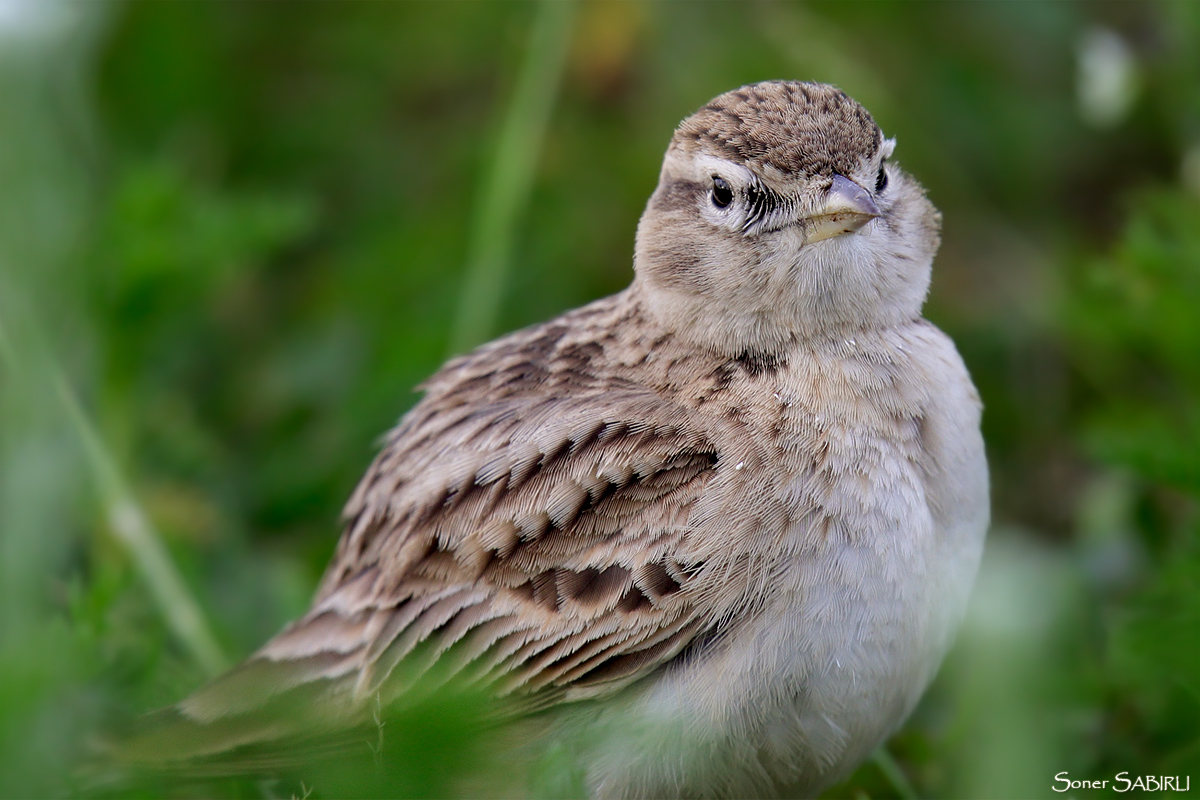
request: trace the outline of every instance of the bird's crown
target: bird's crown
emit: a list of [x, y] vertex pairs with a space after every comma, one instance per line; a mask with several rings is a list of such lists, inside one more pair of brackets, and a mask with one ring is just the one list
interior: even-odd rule
[[850, 174], [865, 160], [872, 160], [884, 143], [883, 135], [868, 111], [839, 89], [825, 84], [791, 81], [768, 81], [739, 88], [718, 96], [680, 124], [671, 146], [692, 152], [702, 152], [742, 164], [761, 174], [772, 171], [790, 175], [813, 175]]

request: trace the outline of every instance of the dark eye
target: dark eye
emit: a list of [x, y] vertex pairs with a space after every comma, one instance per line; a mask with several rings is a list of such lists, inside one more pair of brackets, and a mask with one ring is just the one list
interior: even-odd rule
[[875, 193], [878, 194], [884, 190], [888, 184], [888, 178], [885, 166], [881, 165], [877, 178], [875, 186]]
[[713, 176], [713, 186], [711, 192], [711, 199], [714, 205], [719, 208], [725, 208], [733, 201], [733, 191], [729, 184], [722, 178], [718, 176]]

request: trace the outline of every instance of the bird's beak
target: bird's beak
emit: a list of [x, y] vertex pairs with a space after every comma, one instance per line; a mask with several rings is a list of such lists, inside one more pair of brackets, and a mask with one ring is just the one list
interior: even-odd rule
[[824, 204], [811, 216], [803, 220], [806, 233], [806, 244], [857, 231], [873, 218], [880, 216], [881, 212], [869, 193], [859, 185], [839, 174], [835, 174]]

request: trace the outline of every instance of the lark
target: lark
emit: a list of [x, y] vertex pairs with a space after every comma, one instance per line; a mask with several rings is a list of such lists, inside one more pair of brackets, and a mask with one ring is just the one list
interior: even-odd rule
[[941, 220], [919, 184], [892, 162], [894, 147], [862, 105], [828, 84], [775, 81], [746, 86], [717, 97], [679, 125], [667, 149], [659, 181], [637, 229], [634, 282], [626, 290], [453, 359], [423, 385], [424, 398], [398, 423], [346, 506], [344, 532], [310, 609], [235, 670], [181, 702], [172, 713], [193, 726], [221, 725], [223, 749], [289, 734], [283, 723], [256, 724], [270, 708], [298, 697], [325, 718], [351, 723], [402, 697], [430, 671], [471, 681], [547, 720], [545, 736], [568, 746], [587, 792], [596, 797], [731, 797], [812, 794], [846, 776], [905, 720], [936, 672], [964, 612], [989, 520], [988, 481], [977, 393], [951, 340], [922, 316]]

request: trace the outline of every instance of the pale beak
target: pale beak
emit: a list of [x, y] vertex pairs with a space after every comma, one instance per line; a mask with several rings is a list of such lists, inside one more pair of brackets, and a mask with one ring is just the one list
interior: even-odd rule
[[872, 219], [882, 214], [868, 191], [842, 175], [835, 174], [824, 205], [816, 210], [813, 215], [802, 220], [806, 231], [806, 244], [857, 231]]

